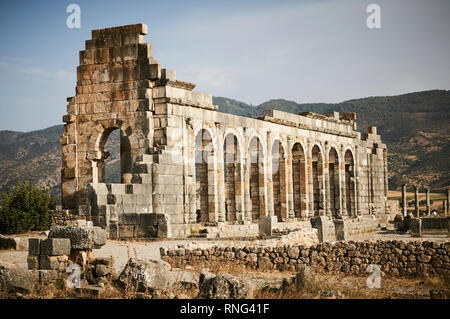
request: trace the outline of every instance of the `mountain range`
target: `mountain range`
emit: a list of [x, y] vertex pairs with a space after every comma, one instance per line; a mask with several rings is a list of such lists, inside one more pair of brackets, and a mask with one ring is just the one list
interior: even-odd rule
[[[382, 96], [354, 99], [335, 104], [325, 103], [301, 103], [280, 99], [273, 99], [256, 106], [224, 97], [213, 97], [213, 103], [219, 106], [219, 111], [247, 117], [263, 117], [267, 109], [276, 109], [297, 114], [301, 112], [312, 112], [324, 114], [334, 111], [345, 113], [356, 112], [358, 130], [365, 133], [369, 126], [376, 126], [383, 142], [387, 144], [388, 152], [389, 189], [399, 189], [401, 184], [417, 182], [422, 185], [432, 187], [434, 191], [450, 186], [450, 90], [431, 90], [394, 96]], [[59, 138], [63, 131], [63, 125], [56, 125], [45, 129], [25, 133], [10, 131], [0, 131], [0, 192], [11, 186], [18, 180], [28, 180], [34, 184], [48, 188], [56, 195], [60, 195], [60, 161], [61, 155]], [[105, 147], [111, 152], [106, 174], [109, 181], [118, 180], [119, 164], [119, 135], [111, 135]]]

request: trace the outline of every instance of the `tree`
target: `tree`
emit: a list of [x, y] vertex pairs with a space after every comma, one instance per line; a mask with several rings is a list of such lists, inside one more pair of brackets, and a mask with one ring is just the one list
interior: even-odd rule
[[38, 188], [26, 181], [17, 181], [13, 190], [9, 189], [1, 194], [0, 219], [0, 233], [7, 234], [22, 233], [34, 230], [48, 230], [51, 225], [51, 219], [50, 210], [56, 209], [57, 197], [50, 196], [50, 190], [46, 190], [42, 187]]

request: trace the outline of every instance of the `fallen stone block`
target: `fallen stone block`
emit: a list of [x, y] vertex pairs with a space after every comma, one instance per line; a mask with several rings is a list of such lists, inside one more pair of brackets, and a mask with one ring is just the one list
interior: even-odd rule
[[245, 299], [252, 298], [254, 289], [253, 285], [249, 282], [243, 280], [239, 280], [229, 274], [222, 274], [215, 277], [204, 280], [201, 281], [200, 292], [197, 298], [204, 299]]
[[2, 290], [6, 290], [14, 292], [23, 292], [27, 293], [30, 292], [33, 286], [34, 279], [36, 279], [32, 271], [28, 270], [16, 265], [11, 265], [0, 261], [0, 287]]
[[47, 238], [49, 239], [42, 240], [41, 243], [40, 254], [44, 255], [53, 256], [69, 255], [71, 250], [71, 243], [69, 238]]
[[133, 258], [130, 258], [120, 275], [118, 281], [124, 286], [131, 286], [138, 291], [142, 292], [149, 290], [162, 290], [166, 289], [170, 286], [171, 282], [169, 278], [170, 266], [168, 263], [160, 260], [153, 260], [149, 259], [143, 260], [137, 260]]
[[107, 235], [105, 230], [99, 227], [89, 227], [67, 226], [54, 226], [50, 228], [49, 238], [69, 238], [71, 243], [71, 249], [84, 249], [88, 250], [93, 249], [97, 249], [106, 244]]

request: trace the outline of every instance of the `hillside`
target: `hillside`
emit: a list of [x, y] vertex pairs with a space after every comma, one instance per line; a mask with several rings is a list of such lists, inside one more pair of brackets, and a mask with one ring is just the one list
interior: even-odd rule
[[[270, 100], [257, 106], [252, 106], [243, 102], [221, 97], [214, 97], [214, 104], [219, 105], [219, 111], [249, 117], [259, 117], [264, 115], [266, 110], [272, 108], [294, 113], [309, 111], [325, 114], [333, 110], [340, 112], [357, 112], [358, 129], [362, 132], [366, 132], [368, 126], [376, 126], [388, 148], [389, 184], [391, 189], [398, 189], [401, 183], [417, 181], [422, 184], [438, 189], [450, 185], [450, 125], [450, 90], [433, 90], [394, 96], [361, 98], [334, 104], [317, 103], [309, 104], [301, 104], [281, 99]], [[15, 180], [27, 179], [36, 184], [51, 188], [54, 194], [60, 194], [60, 150], [59, 137], [63, 131], [62, 124], [45, 129], [26, 133], [7, 131], [0, 131], [0, 191], [14, 184]], [[119, 137], [117, 133], [112, 135], [105, 146], [111, 153], [106, 173], [108, 181], [119, 181]]]

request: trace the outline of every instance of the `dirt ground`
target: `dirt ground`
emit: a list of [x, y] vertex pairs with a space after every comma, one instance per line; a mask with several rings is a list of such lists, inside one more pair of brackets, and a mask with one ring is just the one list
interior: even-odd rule
[[[294, 290], [278, 290], [284, 278], [292, 277], [295, 273], [279, 272], [262, 273], [257, 271], [245, 270], [225, 265], [212, 265], [209, 270], [215, 273], [227, 272], [240, 278], [249, 280], [255, 285], [255, 298], [404, 298], [430, 298], [430, 291], [434, 291], [439, 296], [448, 298], [450, 291], [448, 279], [440, 278], [397, 278], [382, 276], [380, 288], [368, 288], [365, 277], [350, 276], [341, 274], [329, 274], [323, 273], [317, 274], [307, 287], [300, 291]], [[160, 259], [160, 247], [170, 247], [195, 243], [204, 247], [219, 245], [230, 245], [234, 241], [226, 240], [211, 240], [203, 239], [189, 240], [140, 241], [131, 242], [110, 240], [100, 249], [94, 250], [94, 257], [113, 257], [115, 272], [120, 273], [130, 257], [136, 257], [140, 259]], [[441, 242], [450, 241], [446, 234], [426, 234], [421, 238], [412, 238], [409, 234], [399, 233], [393, 230], [385, 230], [377, 232], [353, 236], [348, 239], [357, 241], [366, 239], [377, 240], [427, 240]], [[8, 263], [12, 263], [26, 268], [27, 251], [2, 250], [0, 254], [0, 261]], [[192, 287], [191, 291], [185, 291], [183, 296], [194, 296], [199, 292]], [[202, 268], [190, 267], [186, 271], [199, 273]], [[115, 291], [111, 296], [118, 296]]]

